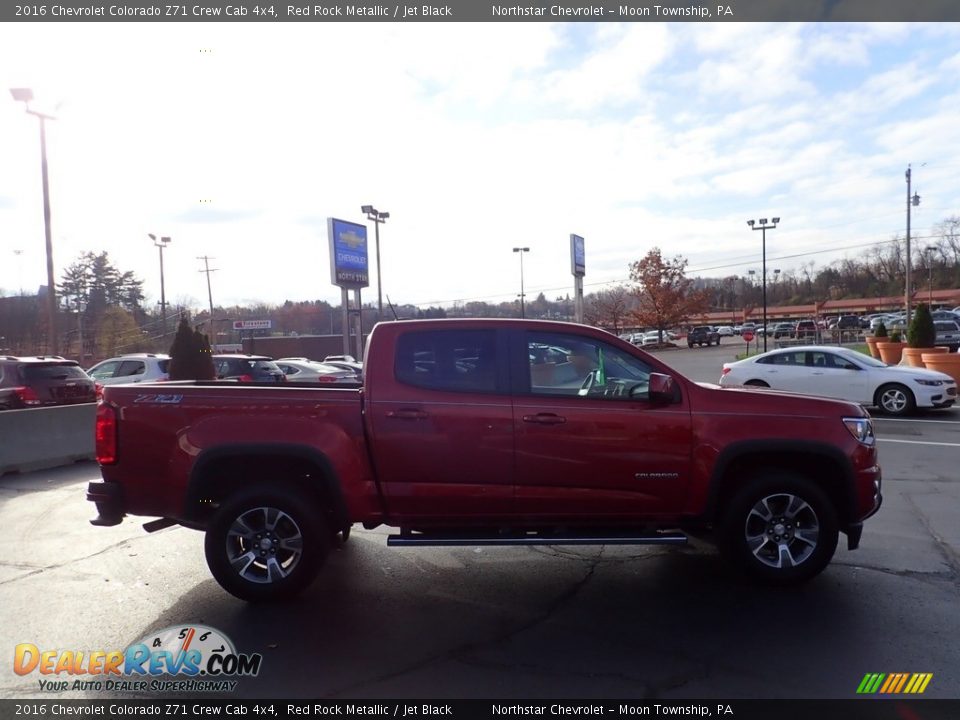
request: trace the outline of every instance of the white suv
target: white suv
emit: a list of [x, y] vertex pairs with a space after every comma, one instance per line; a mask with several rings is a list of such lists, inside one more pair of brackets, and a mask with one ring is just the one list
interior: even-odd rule
[[169, 367], [170, 359], [169, 355], [162, 354], [134, 353], [108, 359], [101, 362], [90, 368], [87, 372], [95, 381], [104, 386], [131, 383], [167, 381], [169, 378]]

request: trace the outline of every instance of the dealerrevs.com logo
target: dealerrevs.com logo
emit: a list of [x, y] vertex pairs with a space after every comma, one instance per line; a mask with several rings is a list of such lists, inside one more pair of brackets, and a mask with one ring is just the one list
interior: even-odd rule
[[200, 625], [172, 626], [150, 635], [122, 650], [45, 650], [32, 643], [17, 644], [14, 654], [14, 671], [22, 677], [37, 673], [40, 690], [54, 692], [73, 690], [137, 692], [228, 692], [236, 689], [238, 677], [255, 677], [260, 671], [263, 655], [238, 653], [229, 637], [214, 628]]

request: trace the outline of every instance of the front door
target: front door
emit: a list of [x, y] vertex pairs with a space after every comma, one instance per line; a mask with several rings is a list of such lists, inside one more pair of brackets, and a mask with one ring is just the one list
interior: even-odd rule
[[646, 394], [648, 379], [653, 368], [638, 355], [607, 342], [567, 333], [526, 331], [516, 335], [514, 352], [525, 356], [514, 367], [526, 367], [526, 376], [515, 383], [514, 424], [516, 431], [516, 511], [532, 521], [623, 518], [626, 522], [639, 515], [672, 515], [681, 512], [691, 469], [691, 417], [687, 397], [668, 405], [651, 405]]

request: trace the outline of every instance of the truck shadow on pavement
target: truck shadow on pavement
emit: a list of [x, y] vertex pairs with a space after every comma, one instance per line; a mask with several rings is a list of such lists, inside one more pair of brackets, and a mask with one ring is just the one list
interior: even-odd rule
[[411, 550], [386, 549], [381, 533], [355, 531], [352, 540], [332, 554], [322, 575], [302, 596], [281, 604], [252, 606], [227, 595], [212, 580], [202, 583], [159, 616], [143, 634], [171, 625], [197, 623], [213, 626], [231, 638], [239, 652], [264, 654], [260, 675], [241, 679], [234, 697], [278, 698], [683, 697], [848, 697], [874, 658], [863, 651], [877, 648], [876, 607], [864, 601], [856, 570], [835, 565], [804, 587], [789, 589], [758, 586], [732, 576], [706, 546], [671, 549], [610, 547]]

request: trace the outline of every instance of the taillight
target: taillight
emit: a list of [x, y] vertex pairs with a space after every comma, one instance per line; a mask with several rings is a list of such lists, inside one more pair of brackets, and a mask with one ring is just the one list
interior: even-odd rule
[[238, 382], [253, 382], [254, 380], [253, 376], [252, 376], [248, 374], [243, 374], [245, 375], [241, 375], [238, 379]]
[[728, 374], [731, 370], [731, 368], [727, 367], [723, 367], [722, 371], [722, 375], [724, 375]]
[[117, 458], [117, 425], [116, 410], [112, 405], [101, 403], [97, 406], [95, 432], [95, 447], [97, 462], [102, 465], [110, 465], [115, 463]]
[[321, 383], [336, 383], [338, 379], [336, 376], [332, 376], [326, 375], [328, 376], [318, 376], [317, 381]]
[[103, 391], [104, 385], [96, 381], [94, 385], [95, 389], [95, 394], [97, 402], [101, 402], [103, 398]]
[[14, 387], [13, 390], [14, 395], [26, 406], [31, 406], [40, 405], [41, 402], [35, 391], [30, 386]]

